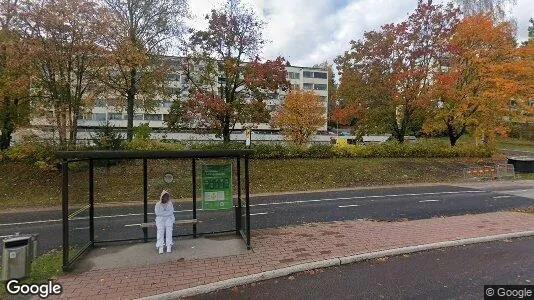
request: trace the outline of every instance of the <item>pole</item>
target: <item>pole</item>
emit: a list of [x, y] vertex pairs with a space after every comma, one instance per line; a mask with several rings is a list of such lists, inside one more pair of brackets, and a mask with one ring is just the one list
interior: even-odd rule
[[238, 235], [241, 228], [242, 209], [241, 194], [241, 166], [240, 162], [242, 158], [238, 156], [237, 159], [237, 182], [238, 198], [236, 210], [236, 232]]
[[[197, 219], [197, 201], [196, 196], [197, 198], [196, 191], [196, 159], [192, 158], [192, 189], [193, 209], [193, 219]], [[193, 222], [193, 235], [195, 239], [197, 236], [197, 224]]]
[[[144, 223], [148, 223], [148, 170], [147, 159], [143, 159], [143, 211], [144, 209], [143, 219]], [[143, 227], [143, 231], [144, 243], [148, 242], [148, 229], [147, 227]]]
[[66, 270], [69, 260], [69, 231], [68, 208], [68, 161], [63, 161], [61, 165], [62, 171], [62, 203], [63, 239], [63, 269]]
[[247, 249], [251, 249], [251, 240], [250, 236], [251, 232], [250, 225], [250, 194], [249, 187], [250, 189], [249, 180], [249, 155], [245, 155], [245, 175], [246, 205], [246, 229], [247, 245]]
[[94, 240], [95, 242], [94, 235], [94, 182], [94, 163], [93, 159], [90, 159], [89, 162], [89, 217], [90, 237], [91, 245], [94, 246]]

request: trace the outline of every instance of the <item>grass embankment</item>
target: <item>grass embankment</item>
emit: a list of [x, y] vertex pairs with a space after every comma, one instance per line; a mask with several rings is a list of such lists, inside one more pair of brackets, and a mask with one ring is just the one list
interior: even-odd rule
[[512, 139], [510, 138], [508, 139], [502, 139], [497, 142], [497, 148], [499, 149], [517, 151], [521, 151], [534, 152], [534, 141], [516, 139]]
[[[454, 181], [462, 179], [462, 169], [472, 166], [479, 166], [495, 163], [491, 159], [463, 158], [333, 158], [329, 159], [260, 159], [251, 161], [251, 190], [253, 194], [259, 193], [314, 190], [392, 184]], [[0, 166], [0, 211], [10, 208], [60, 206], [61, 176], [58, 171], [45, 171], [23, 163], [3, 162]], [[142, 161], [133, 161], [109, 167], [98, 167], [95, 171], [95, 201], [103, 203], [114, 202], [141, 202], [143, 198], [142, 175]], [[171, 161], [149, 161], [148, 171], [149, 199], [157, 199], [162, 188], [169, 189], [175, 198], [190, 198], [192, 193], [191, 162], [179, 160]], [[88, 188], [87, 180], [88, 174], [86, 166], [80, 164], [70, 171], [70, 202], [86, 203]], [[168, 172], [174, 174], [175, 182], [169, 185], [163, 182], [163, 175]], [[199, 179], [202, 163], [208, 163], [200, 161], [197, 165], [197, 175]]]

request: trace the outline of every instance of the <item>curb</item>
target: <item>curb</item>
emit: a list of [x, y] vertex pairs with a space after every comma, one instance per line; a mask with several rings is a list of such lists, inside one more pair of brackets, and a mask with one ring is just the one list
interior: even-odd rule
[[312, 262], [295, 265], [283, 268], [225, 280], [167, 293], [141, 298], [144, 300], [152, 300], [175, 299], [209, 293], [219, 290], [256, 282], [286, 276], [295, 273], [321, 268], [325, 268], [385, 257], [394, 256], [442, 248], [481, 243], [523, 237], [534, 236], [534, 230], [530, 231], [518, 232], [471, 238], [405, 247], [342, 257], [334, 258], [321, 261]]

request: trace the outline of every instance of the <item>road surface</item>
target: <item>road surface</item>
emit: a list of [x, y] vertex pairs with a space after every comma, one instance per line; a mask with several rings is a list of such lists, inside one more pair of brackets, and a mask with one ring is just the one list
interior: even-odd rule
[[365, 262], [320, 270], [314, 270], [313, 274], [306, 272], [194, 297], [193, 299], [205, 300], [216, 299], [425, 299], [484, 299], [484, 285], [499, 284], [511, 284], [534, 285], [534, 238], [529, 238], [478, 244], [437, 250]]
[[[389, 220], [409, 219], [422, 219], [440, 216], [448, 216], [492, 212], [534, 205], [534, 185], [517, 185], [511, 182], [509, 185], [473, 187], [469, 185], [461, 186], [446, 185], [395, 187], [339, 191], [305, 193], [251, 197], [251, 225], [252, 229], [283, 226], [314, 222], [360, 219]], [[39, 234], [40, 252], [60, 247], [62, 236], [61, 211], [43, 211], [39, 212], [0, 213], [0, 237], [18, 232]], [[142, 204], [116, 207], [96, 207], [95, 212], [95, 236], [97, 240], [143, 238], [141, 229], [131, 225], [143, 222]], [[235, 229], [233, 211], [205, 212], [199, 209], [197, 217], [202, 222], [198, 226], [199, 232], [206, 232]], [[89, 239], [89, 224], [86, 211], [70, 222], [70, 239], [73, 244], [83, 245]], [[176, 220], [192, 218], [191, 203], [175, 203]], [[175, 234], [187, 234], [192, 232], [192, 225], [181, 225], [175, 228]], [[149, 229], [150, 238], [155, 236], [155, 229]], [[155, 219], [151, 213], [149, 221]], [[154, 208], [150, 203], [149, 212]]]

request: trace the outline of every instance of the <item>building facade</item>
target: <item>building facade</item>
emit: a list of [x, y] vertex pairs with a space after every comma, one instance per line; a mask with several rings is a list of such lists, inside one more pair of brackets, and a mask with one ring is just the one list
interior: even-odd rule
[[[327, 116], [328, 104], [328, 72], [320, 68], [316, 68], [292, 66], [286, 66], [288, 77], [287, 77], [292, 89], [299, 89], [307, 91], [312, 91], [319, 96], [325, 107], [325, 121]], [[127, 115], [125, 109], [112, 106], [103, 96], [94, 102], [94, 106], [87, 111], [78, 122], [79, 129], [99, 127], [108, 122], [112, 126], [119, 128], [126, 128], [127, 124]], [[149, 112], [146, 112], [141, 109], [136, 110], [134, 116], [134, 126], [146, 123], [151, 127], [155, 129], [163, 129], [167, 128], [166, 119], [173, 101], [180, 101], [175, 99], [161, 99], [159, 105]], [[171, 89], [171, 94], [182, 93], [182, 98], [187, 96], [187, 76], [178, 72], [174, 72], [167, 76], [167, 88]], [[267, 94], [266, 107], [271, 113], [283, 102], [287, 93], [286, 91], [278, 90], [279, 91]], [[261, 130], [277, 130], [266, 123], [257, 124], [256, 129]], [[35, 119], [33, 125], [45, 125], [47, 121]], [[319, 130], [322, 131], [327, 131], [327, 121]], [[235, 129], [242, 129], [242, 124], [236, 124]]]

